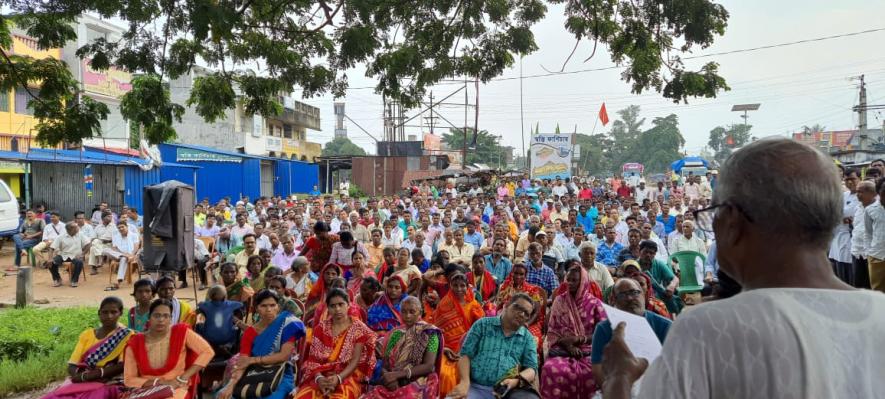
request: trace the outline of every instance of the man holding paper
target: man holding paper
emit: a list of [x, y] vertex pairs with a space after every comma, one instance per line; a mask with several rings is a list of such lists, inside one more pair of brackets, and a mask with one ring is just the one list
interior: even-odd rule
[[[612, 321], [625, 321], [628, 325], [628, 329], [642, 326], [631, 326], [629, 322], [642, 321], [643, 317], [658, 340], [656, 348], [648, 342], [643, 343], [640, 337], [635, 337], [643, 331], [638, 331], [634, 334], [630, 334], [626, 337], [627, 343], [639, 357], [640, 346], [646, 346], [646, 352], [659, 353], [671, 325], [671, 321], [652, 312], [647, 311], [643, 294], [639, 283], [630, 278], [621, 278], [614, 284], [613, 291], [615, 309], [606, 306], [609, 319], [601, 322], [596, 326], [592, 340], [593, 341], [591, 356], [592, 372], [597, 386], [602, 386], [604, 377], [602, 361], [604, 348], [611, 341], [613, 334]], [[635, 318], [628, 318], [627, 315], [635, 315]], [[655, 356], [646, 353], [646, 357]]]
[[618, 325], [604, 352], [605, 382], [602, 389], [606, 399], [630, 398], [632, 385], [642, 376], [638, 398], [879, 398], [885, 390], [885, 359], [881, 350], [885, 342], [885, 295], [867, 290], [858, 290], [837, 278], [826, 255], [835, 230], [843, 223], [843, 187], [832, 159], [815, 149], [790, 139], [773, 137], [758, 140], [734, 152], [722, 167], [711, 207], [695, 211], [711, 214], [712, 225], [699, 228], [715, 230], [719, 268], [743, 287], [743, 292], [730, 298], [698, 305], [678, 317], [658, 359], [650, 362], [632, 353], [633, 349], [627, 339], [629, 329]]

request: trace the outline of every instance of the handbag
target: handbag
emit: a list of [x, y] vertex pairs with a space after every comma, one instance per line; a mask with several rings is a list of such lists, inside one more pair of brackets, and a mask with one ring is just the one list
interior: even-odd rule
[[158, 385], [153, 387], [143, 388], [137, 388], [122, 392], [120, 399], [167, 399], [174, 396], [174, 390], [169, 385]]
[[277, 364], [265, 365], [254, 364], [248, 367], [235, 386], [233, 393], [236, 398], [246, 398], [265, 397], [270, 395], [277, 390], [289, 364], [285, 361]]

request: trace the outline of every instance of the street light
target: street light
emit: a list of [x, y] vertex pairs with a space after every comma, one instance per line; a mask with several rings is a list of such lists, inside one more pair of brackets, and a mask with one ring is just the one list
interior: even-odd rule
[[759, 109], [761, 104], [759, 103], [754, 103], [752, 104], [744, 104], [734, 105], [731, 110], [733, 112], [743, 112], [742, 118], [744, 119], [744, 125], [748, 125], [748, 111], [755, 111]]

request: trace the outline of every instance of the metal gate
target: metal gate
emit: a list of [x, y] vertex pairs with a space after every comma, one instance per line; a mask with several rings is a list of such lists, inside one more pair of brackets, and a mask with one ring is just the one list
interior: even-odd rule
[[274, 195], [274, 173], [273, 162], [261, 160], [260, 171], [261, 178], [260, 185], [260, 196], [270, 197]]
[[123, 205], [124, 183], [124, 174], [123, 167], [108, 165], [92, 165], [93, 183], [93, 195], [88, 198], [84, 184], [84, 170], [85, 164], [32, 162], [31, 169], [33, 204], [44, 203], [47, 210], [59, 211], [63, 220], [72, 220], [75, 211], [85, 211], [88, 218], [91, 214], [93, 208], [103, 201], [108, 203], [111, 208], [115, 213], [119, 213]]

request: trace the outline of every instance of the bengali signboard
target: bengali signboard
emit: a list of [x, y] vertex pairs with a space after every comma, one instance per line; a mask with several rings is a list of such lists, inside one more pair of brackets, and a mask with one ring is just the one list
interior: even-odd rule
[[231, 162], [238, 163], [242, 162], [242, 158], [240, 157], [230, 155], [204, 151], [195, 149], [178, 147], [176, 150], [176, 162], [197, 162], [201, 161], [214, 162]]
[[571, 176], [572, 146], [572, 134], [537, 134], [532, 136], [530, 149], [531, 163], [531, 175], [533, 179], [553, 179], [557, 177], [564, 178]]
[[112, 66], [107, 70], [99, 71], [91, 68], [91, 59], [80, 60], [82, 64], [83, 82], [84, 90], [88, 93], [97, 94], [114, 98], [118, 98], [132, 89], [131, 81], [132, 77], [130, 73], [120, 70]]

